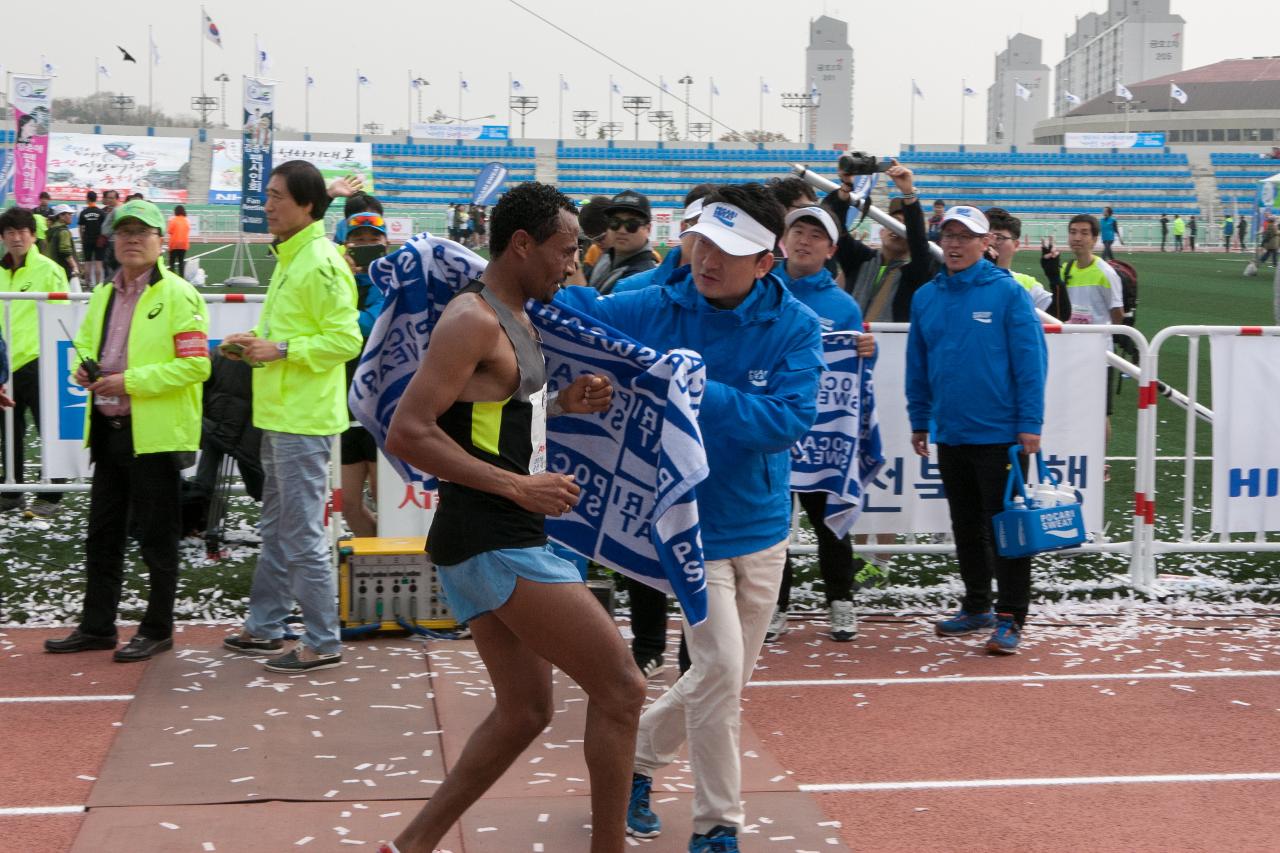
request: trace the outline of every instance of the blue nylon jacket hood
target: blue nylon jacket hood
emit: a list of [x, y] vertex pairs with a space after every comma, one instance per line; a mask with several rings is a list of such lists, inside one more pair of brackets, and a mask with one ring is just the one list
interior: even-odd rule
[[711, 476], [696, 487], [705, 558], [725, 559], [757, 552], [785, 540], [790, 530], [790, 447], [808, 432], [815, 418], [818, 379], [824, 366], [819, 323], [815, 315], [787, 291], [775, 274], [759, 279], [746, 299], [735, 310], [716, 309], [699, 294], [690, 276], [679, 277], [668, 285], [599, 297], [591, 287], [564, 288], [555, 299], [590, 315], [662, 352], [684, 347], [699, 352], [705, 360], [707, 383], [699, 418]]
[[912, 431], [928, 430], [932, 418], [937, 443], [957, 445], [1013, 443], [1018, 433], [1042, 434], [1047, 351], [1042, 328], [1028, 294], [1008, 273], [983, 259], [965, 270], [950, 276], [945, 270], [918, 291], [912, 300], [905, 387]]
[[841, 289], [830, 272], [825, 267], [810, 275], [793, 280], [787, 273], [785, 259], [780, 259], [775, 266], [774, 272], [793, 295], [817, 315], [823, 332], [838, 331], [863, 331], [863, 323], [861, 311], [853, 297]]
[[677, 244], [669, 250], [657, 267], [625, 278], [615, 284], [612, 292], [615, 294], [637, 290], [656, 284], [669, 284], [682, 277], [689, 277], [690, 271], [686, 262], [682, 261], [681, 247]]

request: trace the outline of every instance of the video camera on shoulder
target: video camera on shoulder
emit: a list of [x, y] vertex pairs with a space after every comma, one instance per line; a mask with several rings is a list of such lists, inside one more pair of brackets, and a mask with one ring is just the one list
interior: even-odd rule
[[850, 176], [858, 176], [886, 172], [891, 168], [892, 164], [889, 159], [879, 159], [864, 152], [856, 151], [843, 154], [838, 158], [837, 168], [841, 175]]

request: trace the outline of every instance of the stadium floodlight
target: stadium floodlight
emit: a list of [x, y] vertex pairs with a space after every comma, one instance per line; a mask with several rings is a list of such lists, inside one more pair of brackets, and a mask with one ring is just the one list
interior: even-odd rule
[[536, 96], [509, 96], [509, 108], [520, 114], [521, 118], [521, 127], [520, 138], [525, 138], [526, 115], [538, 109], [540, 99]]
[[192, 96], [190, 100], [191, 109], [199, 113], [201, 117], [200, 122], [201, 127], [208, 127], [208, 114], [218, 108], [220, 99], [214, 96], [202, 95], [197, 96]]
[[612, 139], [621, 132], [623, 125], [618, 122], [606, 122], [601, 124], [599, 129], [602, 135], [610, 139]]
[[363, 124], [362, 129], [374, 136], [380, 135], [384, 129], [383, 125], [374, 121], [371, 121]]
[[623, 109], [633, 114], [635, 123], [635, 139], [639, 141], [639, 127], [640, 115], [650, 109], [652, 104], [652, 98], [648, 96], [624, 96], [622, 100]]
[[576, 133], [579, 138], [586, 138], [588, 128], [598, 120], [598, 111], [588, 110], [577, 110], [572, 113]]
[[700, 139], [710, 133], [712, 128], [711, 123], [707, 122], [694, 122], [689, 125], [689, 131], [691, 135]]
[[[812, 91], [808, 93], [783, 93], [781, 96], [783, 108], [798, 111], [800, 123], [798, 141], [803, 142], [813, 134], [805, 134], [805, 128], [809, 126], [809, 117], [818, 105], [818, 99]], [[812, 142], [812, 137], [806, 141]]]
[[690, 121], [691, 97], [690, 91], [694, 81], [691, 75], [686, 74], [680, 78], [677, 83], [685, 86], [685, 95], [684, 100], [686, 108], [685, 122], [686, 126], [686, 139], [691, 138], [693, 132]]

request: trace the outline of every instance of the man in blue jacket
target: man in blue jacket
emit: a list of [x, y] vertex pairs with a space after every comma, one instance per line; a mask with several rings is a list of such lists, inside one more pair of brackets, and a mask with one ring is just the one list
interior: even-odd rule
[[[778, 261], [774, 271], [791, 293], [817, 315], [823, 332], [863, 330], [862, 314], [856, 301], [837, 284], [825, 263], [835, 254], [839, 231], [828, 210], [815, 205], [790, 210], [786, 215], [783, 242], [787, 258]], [[826, 492], [797, 492], [796, 496], [809, 519], [818, 540], [818, 562], [829, 612], [831, 638], [839, 643], [853, 640], [858, 632], [853, 600], [855, 567], [852, 545], [848, 537], [837, 537], [825, 523]], [[770, 622], [768, 637], [774, 640], [786, 631], [786, 617], [792, 580], [792, 567], [788, 557], [774, 615]], [[863, 334], [858, 341], [858, 354], [868, 358], [875, 354], [873, 335]]]
[[660, 822], [649, 806], [652, 775], [675, 759], [687, 738], [695, 774], [693, 851], [738, 851], [736, 836], [743, 823], [739, 743], [741, 692], [754, 667], [777, 596], [790, 528], [790, 447], [808, 431], [816, 416], [816, 394], [823, 363], [819, 322], [772, 274], [774, 246], [784, 227], [784, 212], [759, 183], [719, 187], [707, 197], [695, 233], [690, 278], [597, 300], [588, 288], [567, 288], [557, 297], [660, 351], [683, 347], [699, 351], [705, 360], [707, 381], [699, 417], [711, 474], [697, 489], [707, 580], [708, 618], [697, 627], [684, 626], [692, 665], [640, 718], [628, 832], [649, 838], [661, 832]]
[[[991, 519], [1003, 509], [1003, 496], [1009, 471], [1008, 446], [1017, 442], [1028, 455], [1039, 451], [1043, 417], [1047, 352], [1042, 329], [1027, 292], [1008, 274], [982, 257], [990, 242], [989, 221], [976, 207], [958, 206], [947, 210], [940, 230], [945, 269], [913, 296], [908, 342], [906, 388], [913, 450], [927, 459], [931, 422], [937, 443], [939, 469], [946, 492], [965, 595], [956, 614], [935, 624], [938, 635], [956, 636], [995, 628], [985, 646], [992, 653], [1015, 654], [1030, 600], [1030, 558], [1006, 559], [995, 554]], [[991, 590], [993, 576], [999, 592], [993, 613]]]

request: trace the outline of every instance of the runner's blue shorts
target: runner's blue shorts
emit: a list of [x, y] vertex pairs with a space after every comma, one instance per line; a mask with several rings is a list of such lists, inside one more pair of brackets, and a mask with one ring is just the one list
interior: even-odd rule
[[436, 567], [438, 578], [453, 617], [461, 625], [480, 615], [500, 608], [514, 592], [517, 577], [540, 583], [583, 583], [577, 567], [557, 555], [547, 546], [487, 551], [453, 565]]

